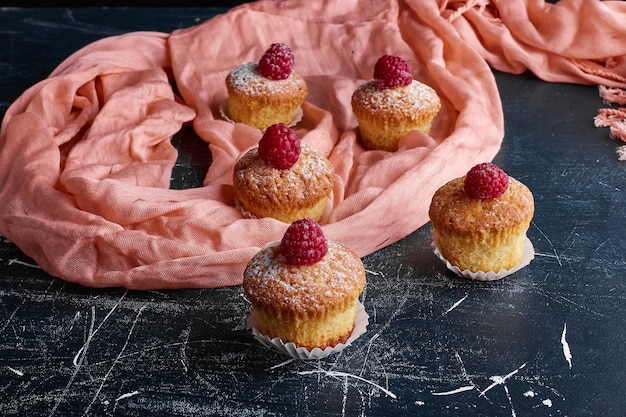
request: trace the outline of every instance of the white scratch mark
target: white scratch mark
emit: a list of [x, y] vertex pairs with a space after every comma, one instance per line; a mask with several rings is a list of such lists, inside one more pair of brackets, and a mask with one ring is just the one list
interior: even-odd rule
[[182, 365], [185, 372], [186, 374], [188, 371], [186, 350], [188, 343], [191, 331], [191, 323], [188, 328], [183, 331], [182, 333], [184, 336], [184, 340], [180, 348], [180, 360]]
[[539, 252], [535, 252], [535, 256], [551, 258], [558, 259], [558, 256], [551, 254]]
[[76, 354], [73, 360], [73, 365], [78, 367], [78, 359], [86, 348], [87, 348], [93, 337], [116, 309], [120, 304], [126, 295], [128, 291], [125, 291], [118, 301], [107, 314], [94, 331], [93, 331], [93, 321], [95, 318], [95, 307], [92, 307], [92, 330], [91, 328], [86, 341]]
[[600, 249], [606, 244], [608, 243], [615, 254], [617, 254], [610, 238], [605, 240], [602, 243], [596, 247], [594, 251], [596, 252]]
[[246, 303], [251, 304], [251, 303], [244, 293], [240, 293], [240, 296]]
[[80, 311], [77, 311], [73, 319], [71, 320], [70, 325], [70, 326], [67, 332], [68, 334], [71, 333], [72, 330], [76, 322], [81, 316], [81, 315]]
[[616, 187], [612, 185], [607, 184], [603, 182], [598, 182], [598, 184], [604, 186], [608, 188], [612, 188], [616, 191], [620, 191], [620, 188]]
[[508, 379], [516, 374], [527, 365], [525, 363], [520, 366], [520, 367], [503, 377], [501, 376], [494, 376], [490, 377], [490, 380], [494, 381], [490, 386], [485, 389], [486, 390], [481, 391], [480, 396], [484, 396], [485, 394], [496, 386], [499, 385], [503, 385]]
[[465, 296], [456, 302], [447, 310], [442, 314], [445, 315], [446, 315], [457, 307], [467, 298], [469, 294], [466, 294]]
[[475, 387], [471, 385], [469, 386], [464, 386], [453, 390], [442, 392], [431, 392], [432, 395], [437, 396], [447, 396], [469, 391], [473, 390], [476, 388]]
[[139, 391], [135, 390], [135, 391], [128, 393], [120, 395], [119, 397], [115, 399], [116, 402], [121, 400], [124, 399], [129, 398], [131, 397], [139, 394]]
[[607, 243], [610, 239], [606, 239], [608, 240], [603, 241], [600, 245], [596, 247], [594, 251], [596, 252]]
[[459, 363], [461, 370], [461, 374], [475, 389], [479, 389], [476, 385], [472, 380], [468, 374], [465, 367], [461, 357], [457, 351], [455, 351], [455, 356], [457, 360]]
[[6, 322], [2, 327], [0, 330], [0, 333], [3, 333], [9, 325], [21, 307], [25, 304], [26, 300], [24, 299], [23, 299], [19, 306], [10, 314]]
[[567, 324], [565, 322], [561, 338], [561, 342], [563, 349], [563, 353], [569, 365], [570, 370], [572, 367], [572, 356], [570, 348], [568, 343], [566, 339], [567, 328]]
[[71, 376], [63, 391], [59, 397], [57, 397], [56, 401], [49, 415], [51, 417], [55, 414], [56, 410], [64, 399], [68, 393], [69, 389], [78, 373], [82, 364], [85, 359], [87, 349], [94, 333], [95, 312], [95, 308], [96, 307], [92, 306], [91, 311], [92, 311], [90, 327], [85, 344], [83, 346], [75, 356], [73, 360], [73, 363], [75, 367], [74, 371]]
[[589, 308], [581, 304], [575, 302], [559, 294], [541, 289], [542, 288], [536, 288], [536, 292], [537, 291], [552, 301], [565, 305], [571, 305], [581, 310], [584, 310], [593, 314], [601, 317], [605, 317], [605, 315], [599, 312]]
[[41, 269], [42, 268], [38, 265], [22, 261], [21, 261], [16, 258], [8, 260], [8, 264], [9, 266], [15, 264], [16, 264], [33, 268], [37, 269]]
[[504, 384], [504, 389], [511, 408], [511, 413], [512, 417], [516, 417], [517, 415], [513, 406], [512, 399], [509, 391], [507, 386], [505, 385]]
[[14, 373], [19, 376], [24, 376], [24, 373], [22, 371], [15, 369], [11, 367], [8, 367], [8, 369]]
[[94, 332], [94, 327], [96, 311], [95, 306], [92, 306], [91, 309], [92, 314], [91, 315], [91, 319], [90, 326], [85, 343], [83, 345], [76, 354], [73, 359], [73, 365], [78, 368], [82, 362], [86, 354], [86, 352], [94, 334], [98, 330], [100, 326]]
[[104, 376], [100, 385], [93, 396], [91, 401], [83, 413], [83, 417], [89, 415], [90, 408], [93, 405], [113, 370], [113, 369], [122, 356], [130, 340], [133, 333], [135, 327], [143, 311], [147, 307], [144, 304], [139, 310], [136, 316], [130, 329], [126, 340], [116, 358], [107, 372]]
[[345, 377], [343, 387], [342, 409], [342, 411], [341, 415], [344, 416], [346, 415], [346, 408], [348, 397], [348, 379], [349, 378]]
[[553, 405], [551, 400], [549, 399], [547, 399], [542, 401], [542, 404], [548, 407], [552, 407], [552, 405]]
[[380, 333], [375, 333], [369, 341], [368, 343], [368, 347], [364, 358], [362, 367], [360, 372], [359, 375], [363, 375], [364, 370], [369, 357], [369, 356], [373, 342], [380, 336]]
[[273, 366], [269, 368], [269, 370], [273, 370], [284, 366], [290, 363], [294, 362], [294, 359], [291, 359], [287, 360], [278, 364], [274, 365]]
[[320, 369], [321, 370], [302, 371], [297, 373], [300, 375], [323, 374], [327, 376], [339, 378], [339, 377], [352, 378], [356, 379], [360, 381], [371, 385], [381, 390], [387, 395], [392, 398], [396, 399], [397, 397], [394, 393], [387, 389], [379, 385], [374, 382], [353, 374], [337, 371], [331, 371]]
[[[178, 342], [163, 344], [156, 345], [149, 347], [145, 347], [140, 350], [124, 354], [118, 359], [123, 359], [138, 355], [143, 355], [149, 352], [162, 349], [165, 349], [182, 346], [185, 342], [180, 341]], [[113, 361], [113, 359], [104, 360], [89, 364], [92, 366], [100, 366], [104, 364], [109, 363]], [[210, 342], [210, 339], [200, 339], [189, 343], [200, 344]]]
[[372, 271], [371, 269], [367, 269], [366, 267], [365, 272], [366, 272], [375, 276], [378, 276], [384, 278], [388, 278], [381, 272]]
[[[559, 256], [553, 244], [550, 240], [540, 228], [536, 226], [535, 222], [531, 222], [537, 229], [550, 245], [554, 253], [554, 257], [555, 257], [559, 265], [559, 266], [563, 266]], [[544, 255], [542, 254], [536, 253], [536, 255]]]

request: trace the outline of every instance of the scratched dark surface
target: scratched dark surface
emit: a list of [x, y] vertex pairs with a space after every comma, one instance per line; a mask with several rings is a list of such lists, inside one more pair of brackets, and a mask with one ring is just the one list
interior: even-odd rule
[[[528, 234], [537, 254], [530, 266], [499, 282], [479, 283], [455, 277], [431, 254], [429, 224], [394, 245], [364, 258], [369, 280], [362, 299], [370, 318], [368, 332], [340, 354], [315, 362], [293, 361], [256, 343], [247, 326], [248, 305], [240, 287], [205, 290], [143, 292], [83, 288], [48, 276], [6, 239], [0, 241], [0, 416], [387, 416], [623, 416], [626, 409], [625, 255], [626, 167], [616, 156], [617, 142], [608, 138], [608, 130], [594, 128], [592, 120], [601, 104], [595, 87], [545, 83], [530, 76], [496, 73], [505, 111], [506, 137], [496, 162], [531, 188], [536, 200], [536, 214]], [[98, 38], [136, 30], [170, 31], [199, 23], [224, 9], [0, 9], [0, 115], [28, 87], [43, 78], [66, 56]], [[182, 153], [173, 173], [172, 188], [198, 187], [206, 169], [200, 156], [206, 148], [186, 129], [173, 139]]]

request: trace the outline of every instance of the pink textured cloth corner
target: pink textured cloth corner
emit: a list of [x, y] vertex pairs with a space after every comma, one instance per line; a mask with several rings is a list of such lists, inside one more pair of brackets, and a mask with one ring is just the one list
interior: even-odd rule
[[[489, 66], [516, 73], [529, 69], [545, 80], [623, 87], [626, 70], [626, 3], [610, 1], [564, 0], [555, 6], [539, 0], [458, 1], [414, 0], [338, 0], [323, 2], [291, 0], [258, 2], [241, 6], [197, 26], [171, 33], [138, 32], [99, 40], [68, 57], [49, 77], [26, 91], [6, 112], [0, 133], [0, 231], [50, 274], [85, 286], [147, 289], [224, 286], [241, 284], [244, 266], [259, 247], [280, 238], [288, 225], [272, 219], [247, 219], [234, 207], [231, 181], [232, 167], [240, 155], [259, 141], [260, 132], [242, 124], [234, 124], [220, 119], [219, 104], [227, 97], [224, 80], [228, 71], [239, 64], [257, 60], [271, 42], [287, 42], [296, 54], [296, 70], [306, 79], [310, 90], [297, 131], [301, 138], [327, 155], [336, 167], [336, 187], [322, 225], [327, 238], [344, 243], [363, 256], [393, 243], [427, 223], [430, 197], [441, 184], [464, 173], [474, 164], [493, 159], [503, 139], [503, 117], [498, 90]], [[430, 136], [416, 132], [405, 136], [398, 152], [366, 151], [360, 146], [350, 103], [351, 92], [372, 74], [375, 61], [385, 53], [407, 58], [415, 78], [436, 88], [443, 104]], [[196, 132], [209, 145], [213, 159], [202, 188], [181, 190], [169, 189], [170, 175], [178, 154], [169, 139], [186, 123], [192, 123]]]
[[[603, 86], [599, 86], [599, 93], [605, 103], [611, 105], [616, 105], [620, 107], [608, 107], [599, 109], [598, 114], [594, 120], [594, 125], [598, 127], [610, 127], [610, 137], [626, 143], [626, 107], [621, 107], [626, 104], [626, 90], [614, 87], [610, 88]], [[618, 159], [622, 161], [626, 161], [626, 145], [622, 145], [617, 149]]]

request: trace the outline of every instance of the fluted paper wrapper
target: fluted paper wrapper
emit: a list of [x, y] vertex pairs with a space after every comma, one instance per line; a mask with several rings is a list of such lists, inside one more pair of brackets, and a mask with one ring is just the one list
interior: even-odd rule
[[451, 264], [441, 253], [436, 239], [433, 233], [433, 240], [431, 244], [434, 250], [435, 255], [443, 262], [444, 262], [448, 269], [452, 271], [459, 276], [480, 281], [493, 281], [498, 280], [514, 273], [528, 265], [534, 258], [534, 248], [530, 239], [526, 237], [521, 261], [516, 267], [509, 269], [502, 269], [499, 271], [481, 271], [473, 272], [467, 269], [463, 270], [456, 266]]
[[310, 350], [303, 347], [299, 347], [295, 344], [291, 342], [285, 343], [278, 337], [271, 339], [261, 333], [258, 328], [258, 323], [253, 310], [250, 315], [248, 320], [254, 336], [258, 341], [264, 345], [275, 349], [295, 359], [310, 360], [315, 360], [324, 358], [332, 354], [337, 353], [349, 346], [366, 331], [369, 320], [369, 316], [366, 312], [363, 305], [357, 300], [357, 305], [354, 328], [346, 343], [340, 343], [332, 347], [326, 347], [325, 349], [317, 348]]

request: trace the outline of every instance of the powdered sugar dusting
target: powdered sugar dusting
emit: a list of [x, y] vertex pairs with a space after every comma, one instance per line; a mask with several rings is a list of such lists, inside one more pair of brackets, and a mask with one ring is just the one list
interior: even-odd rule
[[311, 202], [331, 193], [334, 182], [334, 169], [330, 161], [319, 152], [310, 146], [302, 144], [300, 157], [294, 166], [289, 169], [281, 170], [269, 166], [263, 163], [258, 156], [258, 149], [252, 149], [239, 160], [235, 168], [233, 179], [238, 192], [260, 198], [268, 204], [275, 204], [285, 206], [308, 206]]
[[378, 87], [375, 80], [371, 80], [358, 87], [353, 96], [353, 102], [360, 107], [369, 109], [373, 113], [393, 110], [398, 112], [407, 118], [420, 118], [418, 111], [424, 111], [424, 109], [433, 108], [433, 115], [440, 109], [440, 101], [434, 89], [414, 79], [411, 84], [406, 86], [386, 89], [382, 89]]
[[236, 67], [230, 71], [227, 77], [226, 82], [230, 87], [250, 96], [263, 96], [269, 94], [293, 94], [300, 91], [306, 87], [304, 80], [293, 71], [288, 78], [281, 80], [273, 80], [262, 76], [258, 70], [258, 62], [250, 62]]
[[362, 263], [358, 257], [350, 250], [340, 243], [328, 241], [328, 252], [324, 258], [315, 264], [303, 266], [295, 266], [286, 264], [284, 257], [278, 253], [279, 242], [273, 242], [262, 249], [253, 258], [247, 266], [244, 276], [244, 287], [248, 296], [252, 301], [256, 300], [262, 303], [272, 304], [279, 302], [295, 307], [300, 306], [305, 309], [315, 310], [324, 305], [330, 300], [343, 300], [361, 291], [365, 283], [365, 275]]

